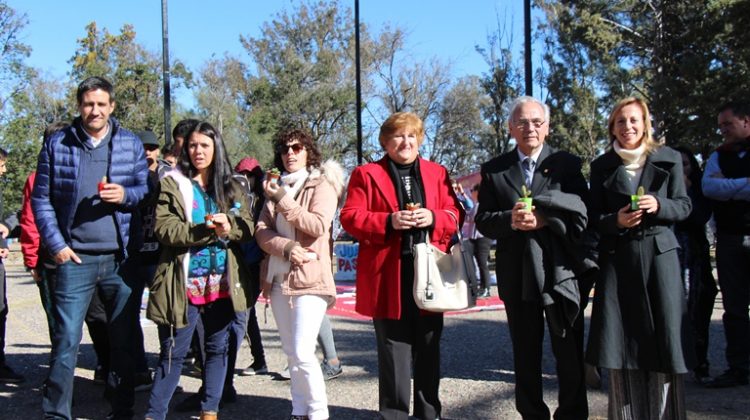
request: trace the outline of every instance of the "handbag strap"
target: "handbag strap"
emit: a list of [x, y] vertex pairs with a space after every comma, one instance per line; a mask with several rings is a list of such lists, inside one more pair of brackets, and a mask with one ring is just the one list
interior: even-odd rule
[[457, 237], [459, 241], [459, 243], [463, 242], [463, 236], [459, 225], [457, 216], [451, 211], [449, 210], [443, 210], [447, 213], [452, 217], [455, 223], [455, 225], [457, 229]]

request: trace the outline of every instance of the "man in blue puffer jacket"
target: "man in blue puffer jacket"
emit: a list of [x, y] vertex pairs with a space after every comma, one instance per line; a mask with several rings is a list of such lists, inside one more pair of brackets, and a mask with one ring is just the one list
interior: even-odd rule
[[45, 141], [39, 156], [35, 183], [31, 203], [41, 239], [57, 263], [57, 280], [54, 292], [55, 317], [58, 321], [52, 345], [49, 376], [44, 386], [43, 408], [46, 419], [70, 419], [74, 373], [84, 317], [93, 293], [98, 293], [106, 308], [111, 351], [111, 363], [107, 394], [111, 395], [112, 411], [110, 418], [129, 419], [133, 416], [133, 391], [132, 326], [140, 304], [140, 296], [133, 295], [131, 286], [120, 274], [123, 261], [126, 257], [131, 214], [147, 192], [148, 169], [141, 141], [131, 132], [121, 127], [110, 115], [115, 105], [112, 84], [101, 77], [90, 77], [78, 85], [77, 100], [80, 116], [68, 127], [56, 133]]

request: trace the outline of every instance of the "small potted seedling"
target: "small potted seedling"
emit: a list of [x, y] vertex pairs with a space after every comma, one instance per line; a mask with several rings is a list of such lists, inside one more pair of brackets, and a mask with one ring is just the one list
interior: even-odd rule
[[531, 193], [526, 186], [527, 185], [522, 185], [521, 191], [523, 196], [519, 198], [518, 201], [524, 203], [525, 207], [525, 209], [528, 213], [532, 211], [533, 200], [531, 196]]
[[97, 186], [98, 190], [98, 192], [101, 192], [104, 188], [104, 187], [107, 182], [107, 176], [103, 176]]
[[270, 184], [278, 184], [278, 181], [280, 177], [280, 171], [276, 168], [272, 168], [266, 172], [266, 178]]
[[639, 186], [637, 190], [636, 194], [630, 196], [631, 200], [630, 205], [630, 210], [633, 211], [639, 210], [639, 201], [642, 196], [645, 195], [645, 191], [643, 186]]
[[406, 203], [405, 208], [406, 206], [406, 210], [410, 211], [414, 211], [420, 208], [421, 208], [421, 203], [409, 202], [410, 203]]

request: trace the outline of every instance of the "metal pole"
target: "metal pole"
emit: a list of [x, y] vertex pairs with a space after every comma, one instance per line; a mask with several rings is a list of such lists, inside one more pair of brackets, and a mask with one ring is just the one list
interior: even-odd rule
[[163, 59], [163, 79], [164, 101], [164, 125], [165, 147], [169, 147], [172, 141], [171, 136], [171, 103], [170, 80], [169, 50], [168, 47], [168, 21], [167, 4], [168, 0], [162, 0], [162, 37]]
[[532, 58], [531, 35], [531, 0], [524, 0], [524, 39], [525, 45], [524, 49], [525, 61], [525, 94], [528, 96], [533, 96]]
[[359, 0], [355, 0], [355, 44], [356, 88], [356, 105], [357, 127], [357, 164], [361, 166], [363, 157], [362, 143], [362, 139], [361, 96], [361, 82], [360, 59], [360, 45], [359, 10]]

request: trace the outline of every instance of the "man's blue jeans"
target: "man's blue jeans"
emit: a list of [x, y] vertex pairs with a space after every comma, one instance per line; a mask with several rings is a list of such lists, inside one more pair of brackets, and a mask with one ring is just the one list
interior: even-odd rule
[[200, 319], [204, 325], [205, 333], [204, 389], [205, 390], [201, 403], [201, 411], [218, 412], [219, 404], [222, 395], [227, 368], [227, 360], [228, 338], [230, 325], [234, 319], [234, 312], [231, 300], [227, 297], [208, 304], [199, 306], [188, 303], [187, 311], [188, 323], [186, 327], [175, 329], [168, 325], [159, 325], [160, 353], [159, 363], [154, 374], [154, 382], [149, 401], [149, 408], [145, 417], [157, 420], [165, 420], [169, 403], [178, 384], [184, 359], [189, 347], [196, 325]]
[[131, 286], [124, 281], [120, 273], [122, 259], [113, 253], [93, 255], [79, 253], [81, 265], [70, 261], [57, 267], [57, 280], [54, 292], [54, 314], [56, 327], [52, 347], [49, 376], [44, 386], [43, 407], [46, 419], [72, 419], [71, 409], [74, 375], [84, 319], [93, 293], [98, 293], [105, 306], [107, 313], [111, 358], [109, 385], [114, 388], [112, 403], [114, 415], [119, 418], [132, 417], [132, 409], [134, 400], [133, 379], [132, 339], [133, 319], [139, 300], [133, 297]]

